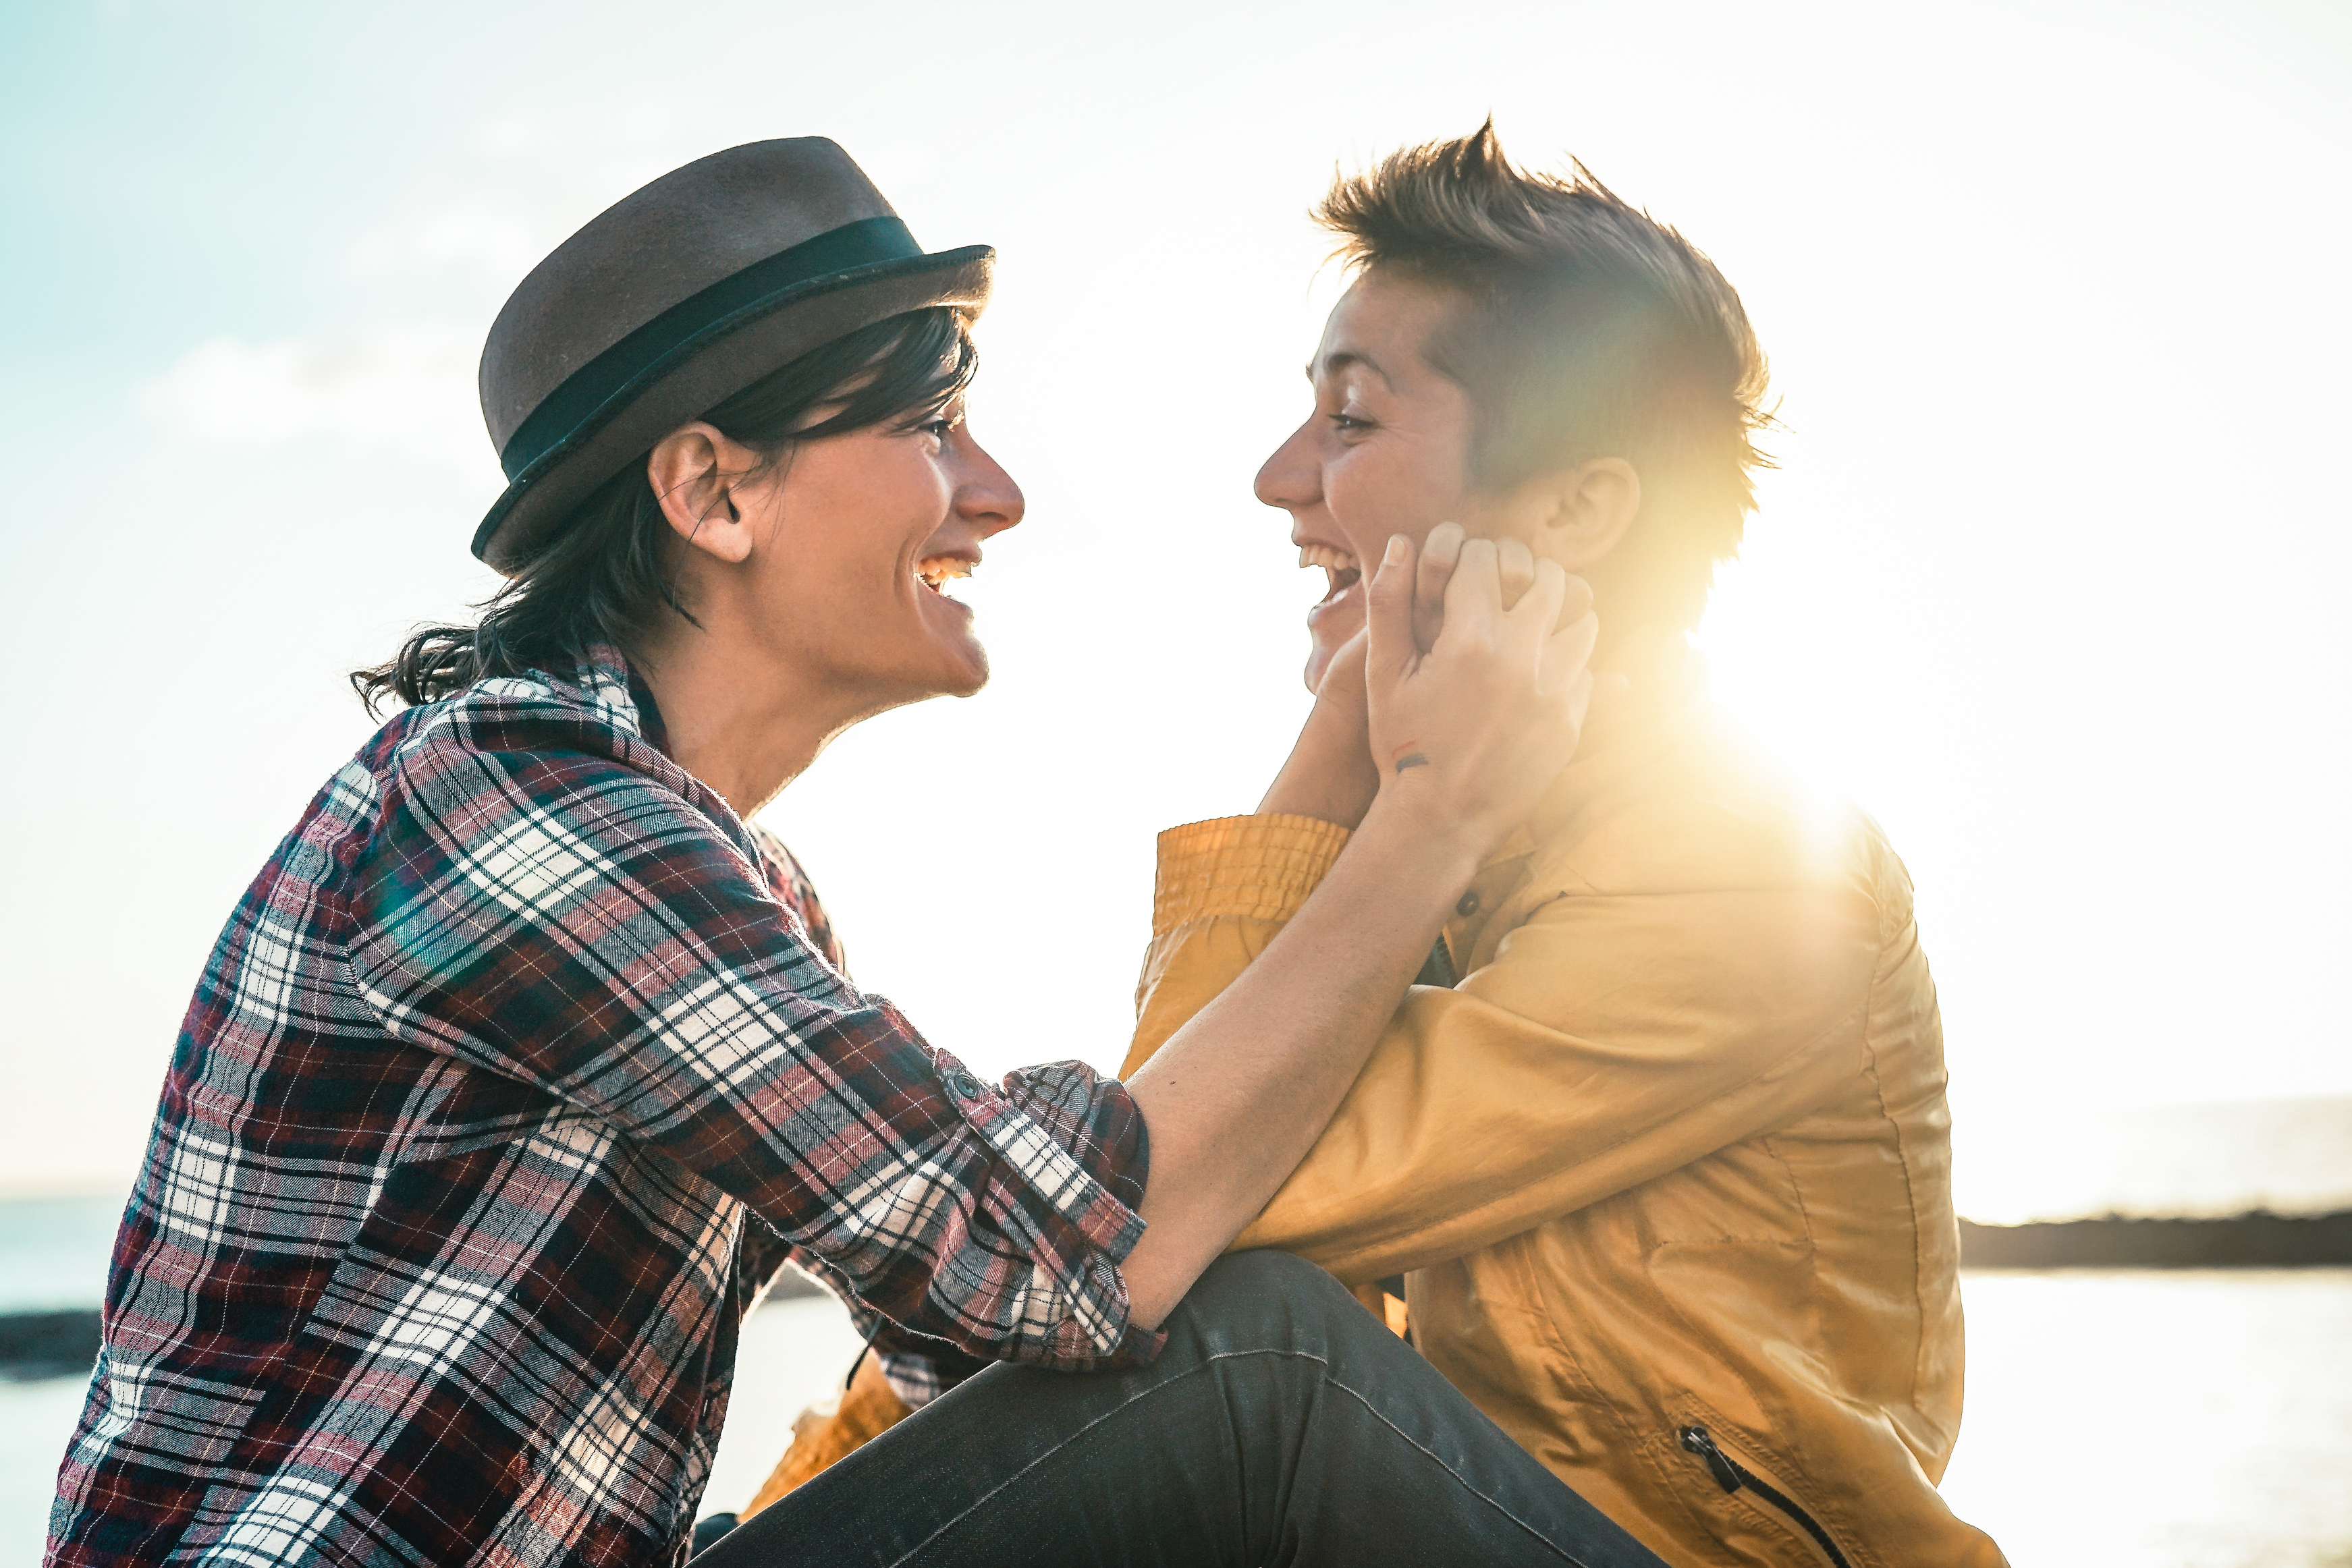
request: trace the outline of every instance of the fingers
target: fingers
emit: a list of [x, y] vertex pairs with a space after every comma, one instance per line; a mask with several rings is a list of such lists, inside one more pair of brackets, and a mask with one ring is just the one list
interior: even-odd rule
[[1442, 639], [1470, 638], [1490, 643], [1497, 633], [1502, 612], [1498, 553], [1494, 540], [1476, 538], [1464, 541], [1459, 560], [1445, 591]]
[[1457, 523], [1444, 522], [1433, 528], [1423, 542], [1415, 581], [1413, 628], [1416, 645], [1424, 654], [1433, 648], [1444, 622], [1445, 591], [1456, 568], [1465, 535]]
[[1547, 657], [1557, 662], [1562, 673], [1584, 666], [1590, 660], [1598, 638], [1600, 624], [1598, 615], [1589, 611], [1586, 614], [1551, 633], [1547, 641]]
[[1580, 673], [1570, 690], [1565, 706], [1569, 727], [1580, 736], [1595, 690], [1594, 675], [1587, 670]]
[[1594, 599], [1589, 583], [1548, 559], [1538, 559], [1524, 541], [1515, 538], [1471, 539], [1457, 523], [1444, 522], [1433, 528], [1421, 544], [1413, 580], [1412, 630], [1415, 647], [1423, 655], [1433, 650], [1452, 606], [1454, 589], [1468, 570], [1481, 578], [1474, 601], [1516, 618], [1522, 611], [1533, 616], [1527, 597], [1546, 580], [1556, 583], [1555, 591], [1543, 596], [1549, 612], [1546, 630], [1562, 632], [1591, 614]]
[[1589, 672], [1588, 666], [1599, 635], [1599, 618], [1590, 612], [1547, 638], [1539, 659], [1545, 685], [1561, 690]]
[[1391, 535], [1381, 560], [1368, 588], [1366, 679], [1372, 691], [1383, 690], [1403, 678], [1419, 656], [1413, 635], [1416, 552], [1410, 538], [1402, 535]]
[[1515, 645], [1525, 647], [1529, 642], [1540, 643], [1535, 650], [1544, 686], [1568, 692], [1573, 706], [1575, 725], [1580, 726], [1591, 692], [1589, 663], [1597, 643], [1600, 626], [1589, 584], [1547, 559], [1535, 563], [1533, 586], [1516, 610], [1507, 614]]
[[1594, 606], [1594, 596], [1589, 581], [1580, 576], [1562, 571], [1565, 581], [1562, 601], [1556, 613], [1553, 630], [1559, 630], [1592, 612]]
[[1496, 541], [1502, 606], [1507, 610], [1514, 608], [1535, 583], [1536, 561], [1528, 546], [1517, 538], [1506, 537]]
[[[1529, 591], [1547, 591], [1550, 619], [1543, 627], [1548, 633], [1561, 631], [1593, 612], [1594, 597], [1588, 580], [1567, 571], [1552, 560], [1531, 559], [1533, 581]], [[1523, 596], [1514, 604], [1509, 599], [1507, 565], [1506, 569], [1506, 601], [1512, 619], [1533, 618], [1540, 620], [1536, 604]]]
[[1535, 561], [1530, 558], [1529, 583], [1514, 608], [1506, 612], [1515, 625], [1529, 628], [1538, 636], [1547, 636], [1562, 624], [1559, 614], [1570, 592], [1570, 585], [1577, 580], [1552, 560]]
[[1368, 636], [1368, 629], [1357, 631], [1332, 656], [1319, 682], [1314, 689], [1318, 700], [1327, 703], [1346, 703], [1360, 710], [1365, 701]]

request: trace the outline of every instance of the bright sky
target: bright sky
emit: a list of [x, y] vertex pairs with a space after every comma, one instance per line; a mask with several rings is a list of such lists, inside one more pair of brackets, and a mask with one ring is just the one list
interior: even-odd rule
[[121, 1184], [135, 1163], [181, 1010], [223, 916], [309, 796], [369, 730], [341, 674], [489, 585], [464, 546], [499, 481], [472, 394], [480, 338], [511, 286], [555, 241], [648, 177], [719, 147], [772, 135], [829, 133], [862, 162], [930, 247], [989, 241], [1003, 252], [974, 423], [1031, 499], [973, 589], [998, 677], [982, 697], [895, 714], [845, 740], [770, 814], [818, 876], [860, 977], [977, 1066], [1122, 1054], [1158, 828], [1251, 807], [1303, 713], [1301, 613], [1318, 591], [1248, 487], [1259, 458], [1306, 412], [1300, 365], [1334, 290], [1302, 212], [1339, 163], [1496, 119], [1522, 162], [1575, 156], [1708, 250], [1741, 290], [1775, 364], [1781, 465], [1703, 632], [1718, 689], [1771, 744], [1884, 821], [1909, 864], [1946, 1012], [1964, 1211], [2032, 1207], [2039, 1134], [2084, 1108], [2352, 1090], [2339, 954], [2347, 943], [2347, 493], [2351, 12], [2326, 5], [1631, 6], [1614, 4], [1100, 6], [415, 5], [386, 10], [111, 1], [0, 10], [0, 427], [12, 478], [5, 652], [19, 678], [0, 800], [6, 850], [0, 1189]]

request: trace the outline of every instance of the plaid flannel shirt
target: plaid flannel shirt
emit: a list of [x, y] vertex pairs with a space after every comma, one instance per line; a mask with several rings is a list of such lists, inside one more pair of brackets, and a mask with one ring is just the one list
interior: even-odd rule
[[824, 1279], [894, 1345], [1079, 1369], [1149, 1359], [1160, 1336], [1130, 1324], [1120, 1262], [1140, 1234], [1146, 1130], [1124, 1088], [1072, 1061], [1019, 1071], [990, 1089], [829, 964], [793, 910], [794, 868], [662, 751], [658, 717], [615, 653], [571, 674], [492, 681], [396, 716], [322, 789], [239, 903], [205, 967], [177, 1042], [149, 1150], [113, 1252], [101, 1357], [58, 1483], [48, 1563], [644, 1564], [681, 1561], [726, 1409], [740, 1319], [787, 1260]]

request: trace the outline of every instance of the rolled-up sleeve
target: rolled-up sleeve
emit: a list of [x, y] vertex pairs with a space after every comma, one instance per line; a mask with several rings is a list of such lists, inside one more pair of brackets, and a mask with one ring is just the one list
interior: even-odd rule
[[1138, 1025], [1120, 1072], [1129, 1077], [1186, 1022], [1235, 978], [1297, 912], [1339, 857], [1351, 834], [1341, 827], [1304, 816], [1265, 815], [1208, 820], [1170, 829], [1159, 836], [1152, 936], [1136, 993]]
[[799, 925], [764, 885], [744, 842], [662, 781], [599, 755], [520, 753], [428, 737], [403, 761], [380, 832], [351, 875], [350, 961], [364, 997], [394, 1036], [514, 1080], [583, 1111], [737, 1197], [862, 1309], [977, 1357], [1082, 1368], [1150, 1359], [1161, 1336], [1132, 1325], [1120, 1263], [1139, 1238], [1150, 1149], [1140, 1114], [1122, 1086], [1074, 1061], [1025, 1070], [989, 1086], [923, 1039], [889, 1001], [858, 991], [812, 949]]

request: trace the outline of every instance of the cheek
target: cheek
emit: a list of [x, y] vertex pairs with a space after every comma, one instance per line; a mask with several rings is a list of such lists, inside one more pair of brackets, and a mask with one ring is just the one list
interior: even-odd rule
[[896, 462], [877, 465], [857, 476], [853, 497], [840, 513], [843, 533], [857, 536], [853, 548], [845, 538], [841, 553], [857, 556], [855, 578], [869, 594], [910, 601], [913, 581], [908, 570], [947, 514], [952, 494], [932, 465], [898, 452]]
[[1438, 523], [1453, 518], [1460, 499], [1458, 486], [1437, 481], [1427, 464], [1411, 460], [1412, 455], [1391, 447], [1382, 450], [1363, 449], [1332, 465], [1327, 472], [1326, 499], [1334, 517], [1349, 535], [1359, 555], [1368, 560], [1377, 555], [1390, 535], [1402, 532], [1417, 538]]

